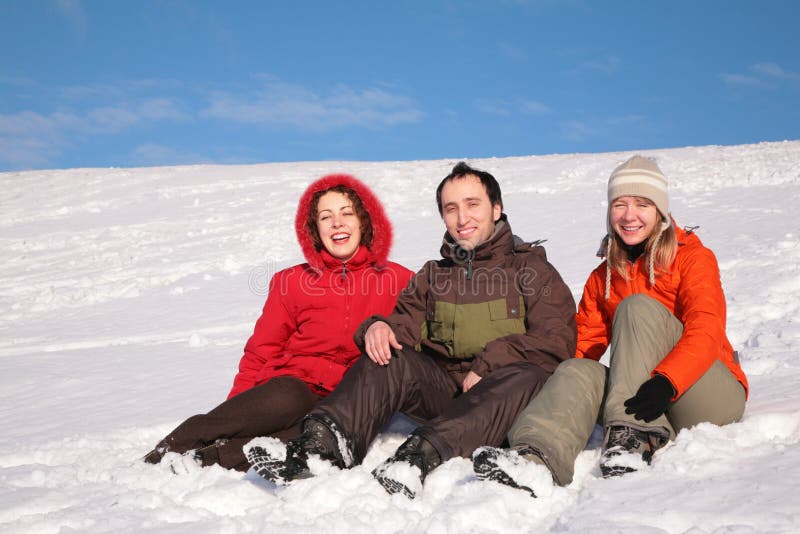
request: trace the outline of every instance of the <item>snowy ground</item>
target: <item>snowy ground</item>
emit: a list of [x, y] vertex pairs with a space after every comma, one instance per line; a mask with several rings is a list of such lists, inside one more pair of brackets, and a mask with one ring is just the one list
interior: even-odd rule
[[[658, 454], [650, 470], [611, 480], [599, 478], [597, 442], [579, 456], [575, 481], [568, 488], [546, 488], [536, 500], [522, 492], [474, 479], [469, 461], [455, 458], [434, 472], [416, 502], [385, 494], [368, 473], [401, 442], [408, 424], [397, 419], [372, 448], [362, 468], [331, 472], [280, 490], [254, 476], [212, 467], [176, 476], [163, 466], [144, 465], [137, 459], [186, 416], [209, 410], [226, 396], [244, 344], [259, 313], [270, 273], [302, 260], [291, 228], [298, 197], [310, 180], [333, 171], [351, 172], [375, 187], [397, 229], [393, 259], [414, 269], [436, 254], [443, 229], [434, 204], [434, 188], [456, 160], [376, 163], [343, 162], [124, 169], [80, 169], [0, 174], [0, 460], [0, 531], [7, 532], [484, 532], [800, 532], [800, 224], [796, 215], [800, 194], [800, 141], [729, 147], [703, 147], [652, 151], [671, 180], [672, 211], [680, 225], [700, 225], [699, 235], [718, 255], [728, 302], [728, 332], [750, 379], [752, 393], [742, 422], [722, 428], [705, 424], [680, 434], [675, 442]], [[627, 152], [472, 160], [498, 177], [514, 232], [530, 240], [546, 237], [548, 254], [578, 298], [604, 229], [606, 178]]]

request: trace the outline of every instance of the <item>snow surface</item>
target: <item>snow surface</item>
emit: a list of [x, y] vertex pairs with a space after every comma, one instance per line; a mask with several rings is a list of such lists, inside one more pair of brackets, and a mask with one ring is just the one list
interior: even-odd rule
[[[332, 469], [284, 488], [216, 466], [174, 476], [167, 467], [146, 465], [138, 459], [185, 417], [210, 409], [226, 397], [244, 344], [262, 307], [270, 274], [302, 260], [292, 226], [297, 200], [309, 181], [329, 172], [351, 172], [371, 185], [383, 201], [396, 229], [393, 259], [415, 270], [437, 253], [443, 229], [434, 201], [434, 188], [456, 161], [339, 162], [120, 169], [78, 169], [0, 173], [0, 532], [450, 532], [800, 532], [800, 321], [800, 225], [796, 211], [800, 196], [800, 141], [729, 147], [712, 146], [651, 151], [671, 181], [671, 208], [680, 225], [699, 225], [698, 234], [718, 256], [728, 303], [728, 332], [751, 382], [751, 396], [742, 422], [724, 427], [702, 425], [679, 434], [676, 441], [658, 453], [650, 470], [608, 480], [599, 477], [597, 439], [578, 457], [575, 482], [533, 499], [523, 492], [475, 479], [467, 459], [454, 459], [434, 471], [417, 501], [387, 495], [368, 473], [402, 442], [411, 424], [397, 418], [371, 448], [363, 466], [347, 471]], [[594, 255], [604, 228], [606, 180], [612, 168], [632, 153], [605, 153], [471, 160], [499, 177], [513, 230], [528, 239], [547, 239], [548, 255], [578, 298], [587, 275], [598, 262]]]

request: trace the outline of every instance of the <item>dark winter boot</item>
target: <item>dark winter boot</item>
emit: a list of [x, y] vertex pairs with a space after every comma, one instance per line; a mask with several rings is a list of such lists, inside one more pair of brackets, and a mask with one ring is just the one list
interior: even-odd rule
[[657, 430], [647, 431], [627, 425], [615, 425], [607, 427], [604, 442], [604, 451], [601, 457], [600, 464], [601, 474], [606, 478], [636, 471], [651, 463], [654, 452], [666, 444], [669, 436]]
[[293, 480], [313, 477], [307, 462], [310, 455], [315, 455], [341, 469], [346, 467], [335, 430], [335, 425], [327, 418], [310, 416], [304, 421], [302, 434], [298, 437], [289, 441], [283, 451], [273, 448], [258, 446], [251, 447], [247, 453], [247, 459], [260, 476], [277, 484], [286, 484]]
[[[182, 455], [190, 458], [199, 465], [205, 467], [219, 463], [219, 446], [227, 443], [227, 439], [218, 439], [212, 443], [196, 449], [185, 452]], [[145, 455], [142, 459], [145, 463], [154, 464], [159, 464], [167, 453], [172, 452], [165, 444], [159, 444], [158, 446]]]
[[145, 463], [154, 464], [160, 463], [163, 457], [169, 450], [164, 446], [158, 446], [152, 450], [145, 455], [142, 459]]
[[[473, 453], [473, 468], [477, 478], [483, 480], [491, 480], [518, 489], [528, 492], [532, 497], [537, 497], [532, 487], [540, 479], [548, 480], [552, 478], [546, 465], [537, 450], [527, 445], [520, 445], [510, 449], [504, 449], [486, 446], [478, 449]], [[540, 465], [546, 470], [546, 474], [541, 470]]]
[[431, 471], [441, 464], [441, 457], [431, 443], [417, 435], [412, 435], [398, 448], [394, 455], [385, 461], [373, 470], [372, 474], [388, 493], [393, 494], [400, 492], [410, 499], [414, 499], [417, 493], [421, 491], [424, 480]]
[[222, 438], [216, 440], [212, 443], [203, 447], [199, 448], [194, 451], [194, 458], [204, 467], [206, 467], [220, 463], [220, 446], [224, 446], [229, 440]]

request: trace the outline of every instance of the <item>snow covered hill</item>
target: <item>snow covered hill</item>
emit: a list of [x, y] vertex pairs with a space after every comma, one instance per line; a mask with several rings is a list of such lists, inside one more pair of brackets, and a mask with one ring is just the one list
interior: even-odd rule
[[[163, 466], [148, 466], [137, 460], [186, 416], [209, 410], [226, 397], [245, 342], [260, 311], [270, 273], [302, 260], [292, 227], [297, 200], [308, 182], [330, 172], [351, 172], [370, 184], [382, 199], [397, 231], [393, 259], [415, 270], [437, 253], [443, 229], [434, 201], [434, 188], [457, 160], [367, 163], [338, 162], [120, 169], [82, 169], [0, 173], [0, 531], [7, 532], [512, 532], [800, 532], [800, 269], [800, 141], [729, 147], [712, 146], [650, 151], [670, 179], [672, 212], [680, 225], [699, 225], [698, 235], [718, 256], [728, 303], [728, 335], [740, 354], [752, 388], [743, 422], [721, 428], [704, 424], [683, 433], [656, 456], [652, 469], [611, 480], [600, 479], [596, 441], [579, 456], [574, 483], [532, 499], [522, 492], [474, 479], [467, 459], [453, 459], [429, 476], [423, 495], [414, 502], [384, 493], [368, 472], [400, 443], [409, 424], [397, 419], [373, 446], [363, 466], [277, 489], [255, 477], [214, 467], [176, 476]], [[597, 263], [594, 253], [604, 230], [606, 180], [611, 170], [631, 153], [608, 153], [469, 160], [498, 177], [513, 230], [528, 239], [546, 239], [547, 254], [578, 298], [588, 273]]]

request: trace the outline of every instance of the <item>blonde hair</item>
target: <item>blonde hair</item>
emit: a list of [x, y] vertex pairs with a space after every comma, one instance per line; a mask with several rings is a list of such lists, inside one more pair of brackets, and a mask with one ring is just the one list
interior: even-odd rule
[[[649, 282], [652, 288], [658, 272], [668, 273], [677, 253], [678, 243], [674, 225], [671, 220], [662, 220], [661, 224], [657, 224], [646, 241], [643, 254], [647, 267]], [[616, 271], [624, 280], [628, 280], [628, 262], [627, 247], [620, 237], [611, 229], [607, 238], [607, 244], [605, 253], [607, 262], [606, 275], [605, 300], [610, 299], [611, 270]]]

